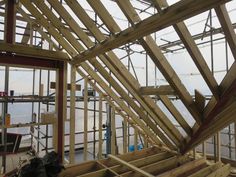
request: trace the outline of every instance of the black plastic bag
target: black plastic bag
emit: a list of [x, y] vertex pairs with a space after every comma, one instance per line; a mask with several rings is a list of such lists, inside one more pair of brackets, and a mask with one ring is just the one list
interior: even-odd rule
[[43, 159], [42, 159], [47, 173], [48, 177], [57, 177], [58, 175], [64, 167], [59, 163], [59, 158], [58, 154], [53, 151], [49, 153], [44, 156]]
[[46, 173], [46, 170], [44, 166], [43, 161], [39, 158], [35, 158], [30, 161], [30, 164], [28, 164], [22, 167], [19, 174], [19, 177], [48, 177]]

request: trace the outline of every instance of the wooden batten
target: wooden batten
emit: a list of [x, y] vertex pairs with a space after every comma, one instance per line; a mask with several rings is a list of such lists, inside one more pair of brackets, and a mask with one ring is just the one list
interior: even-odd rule
[[141, 87], [139, 91], [141, 93], [139, 94], [146, 95], [176, 95], [175, 91], [170, 87], [172, 86], [166, 85], [160, 85], [162, 86], [153, 87], [155, 86]]
[[[56, 87], [56, 83], [54, 82], [50, 82], [50, 87], [51, 89], [55, 89]], [[75, 90], [77, 91], [81, 91], [81, 85], [77, 84], [75, 86]], [[67, 84], [67, 90], [71, 90], [72, 86], [72, 84]]]

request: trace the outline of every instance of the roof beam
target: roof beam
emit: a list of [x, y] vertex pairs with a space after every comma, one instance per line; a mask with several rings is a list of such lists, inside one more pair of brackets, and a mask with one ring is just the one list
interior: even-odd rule
[[231, 21], [225, 5], [221, 5], [217, 7], [216, 6], [215, 10], [222, 27], [223, 30], [227, 41], [231, 49], [231, 51], [233, 55], [235, 60], [236, 60], [236, 35]]
[[204, 123], [194, 134], [191, 139], [188, 143], [184, 151], [182, 152], [186, 152], [190, 150], [194, 147], [201, 143], [203, 141], [215, 134], [218, 130], [219, 131], [231, 123], [235, 120], [236, 108], [236, 78], [234, 81], [221, 97], [223, 98], [219, 100], [216, 104], [212, 110], [208, 115], [209, 116], [205, 118]]
[[198, 107], [200, 112], [203, 112], [205, 107], [206, 100], [205, 96], [201, 94], [198, 90], [195, 90], [195, 102], [197, 106]]
[[139, 91], [141, 93], [139, 94], [146, 95], [176, 95], [175, 91], [173, 90], [171, 86], [167, 85], [162, 85], [158, 87], [153, 86], [141, 87]]
[[[134, 119], [134, 121], [140, 125], [151, 139], [158, 145], [162, 144], [160, 140], [154, 134], [143, 122], [140, 118], [129, 109], [124, 109], [126, 110], [128, 115]], [[28, 3], [28, 0], [21, 0], [21, 1], [26, 8], [27, 6], [27, 8], [38, 21], [39, 24], [43, 24], [47, 25], [45, 27], [49, 29], [49, 30], [53, 28], [52, 24], [47, 23], [46, 20], [39, 12], [31, 3]], [[81, 65], [86, 72], [97, 81], [98, 84], [102, 84], [102, 88], [107, 92], [111, 94], [113, 94], [113, 93], [107, 84], [103, 83], [103, 80], [94, 71], [87, 63], [82, 63]], [[61, 26], [60, 23], [56, 17], [51, 14], [51, 11], [48, 11], [48, 7], [47, 7], [43, 4], [39, 4], [37, 3], [42, 3], [42, 1], [38, 2], [39, 1], [35, 1], [40, 9], [44, 12], [54, 25], [55, 25], [59, 27]], [[70, 44], [61, 37], [58, 32], [53, 31], [53, 33], [51, 33], [55, 39], [57, 39], [60, 44], [64, 46], [68, 53], [72, 53], [73, 55], [76, 51], [75, 50], [71, 48]], [[126, 105], [123, 101], [119, 102], [120, 100], [118, 96], [114, 95], [112, 95], [114, 100], [117, 100], [119, 105], [123, 108], [128, 108]], [[72, 44], [76, 49], [78, 51], [82, 50], [82, 46], [78, 43], [73, 42]], [[61, 33], [71, 38], [70, 35], [66, 29], [62, 30], [61, 29]], [[168, 143], [167, 139], [163, 138], [166, 142], [172, 149], [175, 148], [171, 143]], [[155, 131], [158, 128], [153, 125], [152, 127]], [[145, 115], [140, 117], [145, 118]], [[103, 76], [107, 75], [103, 73]], [[135, 106], [136, 111], [137, 107]], [[116, 87], [114, 88], [118, 88], [120, 87]]]
[[[218, 85], [216, 80], [212, 74], [204, 58], [196, 44], [192, 36], [184, 22], [180, 22], [178, 23], [173, 25], [174, 28], [180, 38], [185, 46], [188, 52], [192, 58], [195, 64], [203, 77], [215, 98], [218, 99], [219, 97]], [[158, 7], [162, 7], [160, 9], [164, 6], [164, 7], [168, 7], [168, 4], [166, 0], [161, 0], [163, 1], [157, 0], [153, 0], [154, 4], [157, 8], [158, 10]], [[163, 13], [162, 9], [159, 13]]]
[[[236, 62], [234, 62], [231, 67], [230, 69], [220, 84], [220, 88], [221, 98], [223, 98], [222, 96], [232, 84], [236, 78]], [[208, 103], [204, 110], [204, 114], [203, 112], [204, 117], [208, 117], [208, 116], [213, 109], [217, 103], [217, 101], [213, 96], [210, 101]]]
[[21, 42], [23, 44], [28, 44], [30, 37], [31, 33], [30, 35], [31, 31], [31, 27], [30, 23], [27, 23], [27, 24], [25, 28], [23, 36]]
[[76, 57], [74, 63], [78, 64], [86, 60], [90, 59], [113, 49], [121, 46], [127, 43], [143, 37], [157, 31], [181, 21], [203, 12], [215, 6], [226, 2], [231, 0], [207, 0], [209, 1], [201, 0], [196, 1], [194, 0], [183, 0], [169, 7], [164, 11], [162, 15], [156, 14], [152, 16], [125, 30], [118, 34], [112, 36], [106, 40], [103, 41], [103, 43], [95, 45], [94, 47], [84, 52]]
[[160, 95], [159, 97], [162, 102], [173, 116], [176, 120], [189, 136], [190, 138], [192, 135], [192, 129], [181, 114], [177, 109], [175, 106], [168, 97], [169, 96], [164, 95]]
[[[181, 99], [184, 104], [198, 124], [201, 124], [201, 119], [202, 117], [197, 108], [191, 96], [185, 87], [182, 83], [180, 79], [163, 54], [160, 49], [157, 45], [154, 39], [150, 36], [146, 36], [145, 39], [140, 39], [139, 41], [140, 43], [147, 52], [155, 64], [169, 83], [171, 86], [176, 92]], [[127, 17], [132, 25], [136, 25], [134, 24], [137, 23], [141, 20], [130, 2], [128, 1], [117, 0], [116, 2], [117, 2], [121, 9]]]
[[39, 48], [31, 47], [20, 45], [5, 43], [0, 43], [0, 52], [9, 52], [14, 53], [18, 55], [28, 56], [29, 57], [36, 56], [39, 58], [45, 59], [49, 59], [61, 61], [69, 61], [70, 59], [67, 53], [59, 51], [54, 51], [44, 50]]
[[[149, 105], [150, 101], [154, 104], [153, 100], [147, 98], [143, 98], [139, 95], [138, 90], [140, 86], [138, 82], [134, 78], [128, 71], [126, 68], [119, 60], [113, 52], [109, 52], [108, 54], [103, 56], [101, 54], [99, 57], [103, 63], [107, 66], [123, 85], [136, 99], [140, 104], [148, 113], [167, 135], [172, 140], [179, 145], [178, 141], [183, 141], [183, 137], [180, 133], [169, 120], [164, 114], [156, 105], [152, 107]], [[79, 4], [80, 3], [70, 0], [65, 0], [68, 5], [91, 32], [98, 41], [100, 42], [105, 38], [84, 10]], [[76, 23], [71, 17], [65, 10], [58, 1], [51, 0], [50, 3], [54, 8], [71, 28], [77, 34], [82, 32], [78, 30], [79, 26]], [[119, 89], [115, 82], [109, 75], [101, 66], [100, 63], [95, 60], [90, 62], [97, 68], [99, 68], [100, 73], [109, 80], [115, 85], [116, 84], [116, 89]], [[88, 38], [87, 40], [82, 40], [88, 47], [92, 45]], [[120, 89], [119, 93], [121, 93], [128, 99], [127, 95], [122, 91]], [[150, 109], [157, 109], [158, 116], [154, 113], [156, 112]], [[113, 25], [114, 28], [117, 25]], [[97, 2], [96, 0], [92, 2]]]

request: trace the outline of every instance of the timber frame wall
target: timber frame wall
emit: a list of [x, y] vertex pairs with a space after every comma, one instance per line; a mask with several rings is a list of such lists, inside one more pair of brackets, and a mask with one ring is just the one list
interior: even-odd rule
[[[149, 8], [155, 8], [155, 13], [142, 20], [130, 1], [116, 0], [115, 2], [126, 17], [130, 27], [123, 31], [112, 16], [112, 12], [105, 7], [101, 0], [87, 0], [88, 4], [93, 8], [95, 15], [93, 20], [77, 1], [65, 0], [62, 4], [57, 0], [36, 0], [32, 2], [28, 0], [21, 0], [16, 4], [11, 1], [1, 1], [1, 8], [6, 10], [5, 25], [5, 40], [0, 45], [1, 52], [14, 53], [25, 56], [34, 56], [40, 52], [40, 58], [54, 57], [63, 50], [67, 56], [62, 59], [70, 65], [70, 112], [67, 116], [61, 112], [65, 121], [70, 121], [70, 132], [69, 159], [70, 163], [74, 163], [75, 143], [75, 123], [76, 113], [75, 109], [76, 95], [75, 88], [77, 72], [84, 81], [84, 157], [84, 161], [88, 160], [87, 154], [88, 148], [88, 131], [87, 127], [88, 113], [88, 96], [87, 89], [89, 84], [99, 94], [98, 98], [94, 98], [94, 105], [99, 104], [94, 110], [99, 112], [99, 128], [93, 132], [95, 137], [95, 131], [99, 131], [99, 150], [98, 157], [102, 158], [102, 147], [101, 143], [102, 133], [102, 121], [103, 103], [107, 102], [111, 107], [111, 127], [115, 128], [114, 118], [118, 115], [124, 119], [124, 136], [128, 137], [127, 127], [133, 127], [135, 145], [139, 134], [145, 145], [157, 145], [162, 149], [179, 153], [189, 152], [199, 145], [206, 146], [205, 141], [214, 136], [214, 149], [215, 157], [220, 158], [220, 141], [219, 131], [229, 125], [229, 134], [230, 144], [232, 137], [236, 135], [231, 133], [232, 125], [235, 121], [236, 105], [235, 99], [236, 87], [236, 67], [235, 60], [231, 67], [227, 69], [227, 74], [219, 85], [212, 73], [213, 68], [209, 68], [195, 41], [200, 35], [192, 36], [187, 27], [183, 21], [208, 10], [214, 9], [221, 25], [220, 29], [205, 32], [205, 35], [211, 36], [218, 32], [224, 32], [225, 38], [231, 50], [233, 58], [236, 59], [236, 38], [234, 30], [235, 25], [231, 23], [225, 4], [230, 0], [188, 0], [182, 0], [173, 5], [169, 6], [165, 0], [152, 0]], [[207, 97], [196, 90], [194, 97], [190, 94], [171, 65], [164, 54], [170, 52], [175, 52], [169, 49], [173, 44], [158, 46], [151, 34], [172, 25], [180, 39], [174, 45], [182, 45], [187, 50], [212, 94]], [[131, 57], [132, 53], [138, 53], [152, 60], [156, 67], [168, 81], [169, 85], [154, 87], [149, 86], [141, 87], [136, 76]], [[194, 126], [190, 126], [187, 122], [187, 118], [180, 113], [172, 102], [172, 98], [177, 98], [183, 103], [195, 122]], [[156, 103], [155, 101], [161, 101], [173, 116], [185, 133], [184, 136]], [[129, 58], [129, 65], [127, 69], [115, 52], [116, 48], [124, 49], [128, 52], [125, 57]], [[27, 22], [27, 25], [23, 27], [24, 35], [13, 30], [17, 24], [15, 20]], [[66, 10], [63, 3], [67, 4], [86, 29], [82, 28]], [[48, 43], [48, 50], [54, 50], [54, 54], [46, 50], [39, 49], [35, 47], [37, 41]], [[133, 51], [131, 47], [134, 43], [142, 46], [146, 53]], [[112, 146], [111, 153], [116, 154], [114, 133], [111, 137]], [[63, 158], [63, 139], [58, 145], [58, 151]], [[23, 36], [19, 46], [14, 39], [15, 34]], [[125, 137], [124, 143], [123, 153], [127, 152], [128, 143]], [[231, 159], [232, 158], [231, 149], [234, 145], [229, 145]], [[97, 17], [101, 20], [103, 24], [98, 24]], [[57, 125], [64, 127], [64, 121]], [[25, 60], [21, 58], [23, 66]], [[134, 75], [130, 73], [134, 69]], [[60, 95], [65, 99], [66, 95]], [[209, 99], [207, 105], [205, 99]], [[96, 144], [94, 137], [94, 149]], [[61, 76], [66, 73], [59, 73]], [[104, 34], [104, 30], [109, 31]], [[213, 45], [213, 40], [209, 41]]]

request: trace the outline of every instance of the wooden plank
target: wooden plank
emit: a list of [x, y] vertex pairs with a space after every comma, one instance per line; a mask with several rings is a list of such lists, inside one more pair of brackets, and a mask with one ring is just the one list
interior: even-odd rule
[[119, 163], [125, 166], [138, 173], [142, 175], [142, 176], [149, 177], [154, 177], [154, 176], [136, 167], [135, 166], [128, 163], [112, 155], [108, 155], [108, 157], [112, 159], [117, 161]]
[[203, 127], [202, 126], [202, 130], [198, 132], [197, 137], [196, 137], [190, 141], [186, 147], [185, 152], [195, 147], [199, 144], [205, 140], [206, 140], [209, 138], [218, 131], [220, 131], [221, 130], [234, 121], [234, 119], [236, 112], [236, 103], [234, 100], [234, 102], [223, 110], [216, 116], [214, 118], [211, 122], [210, 127], [211, 125], [211, 128], [203, 129]]
[[[62, 132], [62, 135], [66, 134], [65, 133], [65, 124], [67, 117], [67, 89], [66, 91], [67, 85], [67, 78], [68, 66], [66, 62], [64, 62], [63, 77], [63, 82], [64, 80], [63, 87], [63, 122], [62, 129], [58, 129], [56, 130]], [[61, 149], [62, 153], [62, 162], [63, 164], [65, 159], [64, 157], [64, 153], [62, 152], [65, 152], [65, 145], [64, 147], [65, 138], [64, 136], [62, 137], [59, 136], [62, 140], [61, 146], [62, 145]]]
[[[52, 41], [48, 34], [46, 34], [39, 26], [38, 28], [38, 23], [37, 23], [32, 19], [30, 17], [27, 13], [25, 13], [23, 9], [20, 8], [20, 5], [17, 9], [17, 10], [22, 16], [23, 17], [20, 17], [24, 19], [19, 19], [19, 20], [23, 20], [29, 22], [27, 23], [31, 23], [33, 28], [34, 28], [34, 30], [38, 31], [44, 40], [45, 39], [56, 51], [60, 51], [57, 45], [54, 41]], [[30, 45], [31, 47], [33, 43], [32, 38], [31, 37]], [[32, 30], [31, 32], [31, 36], [32, 36]]]
[[[156, 134], [156, 135], [160, 137], [165, 144], [172, 149], [175, 149], [175, 147], [166, 136], [163, 132], [161, 132], [159, 128], [155, 125], [143, 111], [125, 91], [123, 90], [113, 78], [109, 76], [108, 72], [105, 70], [101, 64], [93, 62], [95, 59], [94, 60], [90, 60], [90, 61], [96, 68], [100, 73], [106, 80], [109, 80], [109, 82], [113, 87], [121, 96], [135, 111], [147, 124]], [[178, 145], [180, 145], [177, 139], [169, 134], [168, 134], [170, 138], [174, 138], [172, 140]]]
[[128, 146], [127, 137], [127, 127], [128, 129], [127, 125], [127, 121], [125, 118], [123, 121], [123, 152], [124, 154], [127, 153]]
[[112, 130], [111, 135], [111, 153], [112, 155], [116, 155], [116, 125], [115, 114], [115, 110], [112, 106], [111, 111], [111, 132]]
[[25, 28], [23, 36], [21, 42], [23, 44], [28, 44], [29, 41], [31, 36], [31, 24], [29, 23], [28, 22]]
[[[173, 154], [166, 152], [162, 152], [164, 153], [152, 154], [148, 154], [144, 157], [142, 158], [138, 158], [135, 160], [129, 161], [130, 164], [135, 166], [139, 168], [149, 165], [153, 163], [155, 163], [174, 156]], [[120, 166], [115, 166], [111, 167], [112, 170], [119, 174], [126, 173], [130, 171], [131, 170], [127, 167], [122, 166], [118, 165]]]
[[[114, 94], [114, 93], [93, 70], [88, 64], [84, 63], [80, 65], [100, 84], [103, 89], [110, 94], [115, 101], [116, 99], [117, 104], [123, 108], [128, 114], [129, 115], [134, 119], [134, 122], [138, 124], [149, 136], [153, 141], [154, 142], [158, 145], [162, 144], [160, 140], [153, 134], [153, 132], [148, 129], [147, 128], [139, 118], [130, 110], [129, 109], [122, 100], [120, 100], [118, 96]], [[46, 27], [56, 40], [73, 56], [73, 55], [76, 51], [70, 47], [70, 44], [63, 38], [59, 35], [57, 31], [50, 30], [54, 28], [52, 25], [47, 22], [37, 10], [37, 9], [29, 5], [31, 3], [26, 3], [28, 2], [24, 0], [23, 3], [29, 6], [29, 7], [26, 8], [35, 16], [38, 23], [45, 27], [46, 25]], [[168, 150], [168, 148], [166, 148], [166, 146], [161, 147]], [[66, 31], [61, 31], [64, 32]]]
[[219, 93], [218, 86], [217, 82], [209, 68], [204, 58], [194, 40], [192, 37], [192, 36], [184, 22], [179, 22], [173, 26], [178, 35], [183, 42], [185, 46], [188, 51], [194, 62], [201, 74], [208, 86], [215, 98], [218, 99], [219, 97]]
[[[126, 88], [130, 91], [130, 89], [134, 89], [134, 91], [131, 90], [131, 93], [144, 108], [148, 113], [154, 120], [164, 131], [173, 141], [173, 135], [176, 135], [176, 138], [183, 142], [183, 138], [179, 131], [174, 126], [154, 102], [154, 101], [147, 97], [142, 98], [141, 95], [137, 95], [140, 86], [137, 82], [132, 76], [125, 68], [125, 67], [112, 52], [108, 52], [109, 59], [107, 56], [105, 60], [104, 59], [100, 57], [101, 59], [108, 67], [117, 77]], [[106, 11], [106, 10], [101, 4], [100, 9], [104, 12]], [[99, 1], [93, 2], [92, 0], [90, 3], [100, 4], [102, 3]], [[108, 19], [109, 16], [107, 17], [100, 17]], [[125, 78], [126, 80], [125, 81], [121, 79], [121, 78]], [[109, 12], [107, 12], [102, 14], [105, 14]], [[117, 70], [118, 71], [120, 72], [118, 74]], [[128, 82], [128, 86], [126, 82]], [[95, 11], [97, 11], [96, 8]], [[115, 26], [114, 23], [113, 26]], [[113, 67], [116, 66], [116, 68]], [[152, 113], [156, 112], [155, 113], [155, 114]]]
[[[136, 128], [137, 130], [138, 128], [138, 132], [143, 135], [145, 134], [143, 130], [144, 129], [142, 129], [130, 119], [127, 119], [127, 116], [123, 113], [121, 108], [114, 104], [114, 102], [106, 95], [108, 94], [102, 93], [104, 92], [99, 89], [101, 88], [98, 88], [98, 86], [90, 80], [88, 81], [89, 83], [96, 91], [97, 92], [101, 95], [103, 95], [104, 98], [109, 104], [110, 105], [116, 108], [117, 113], [122, 117], [125, 118], [123, 119], [130, 123], [131, 126]], [[81, 70], [77, 68], [77, 71], [83, 78], [87, 76], [81, 71]], [[147, 143], [149, 140], [151, 139], [147, 139]]]
[[[75, 87], [76, 92], [77, 91], [81, 91], [81, 85], [80, 84], [76, 84]], [[54, 82], [50, 82], [50, 87], [51, 89], [55, 89], [56, 85], [56, 83]], [[71, 86], [72, 88], [71, 84], [67, 84], [67, 90], [71, 90]]]
[[88, 141], [88, 132], [87, 134], [88, 130], [88, 78], [84, 78], [84, 146], [83, 157], [84, 161], [87, 161]]
[[134, 130], [134, 151], [137, 151], [138, 149], [138, 132], [136, 128]]
[[[236, 78], [236, 62], [234, 62], [231, 67], [227, 74], [226, 74], [224, 78], [220, 84], [220, 90], [222, 96], [234, 81]], [[213, 96], [210, 101], [208, 103], [204, 110], [204, 117], [207, 117], [213, 109], [217, 103], [217, 101]]]
[[[171, 123], [164, 115], [160, 109], [159, 108], [157, 112], [161, 114], [160, 118], [162, 118], [160, 122], [157, 116], [153, 114], [153, 113], [143, 100], [138, 94], [137, 96], [137, 89], [139, 88], [139, 84], [138, 83], [127, 70], [125, 67], [114, 54], [115, 53], [109, 52], [107, 56], [106, 57], [102, 56], [98, 56], [121, 82], [134, 96], [143, 107], [144, 105], [144, 109], [148, 111], [148, 112], [154, 119], [160, 127], [164, 130], [167, 135], [171, 137], [172, 140], [176, 141], [171, 133], [172, 132], [180, 140], [184, 138], [181, 135]], [[87, 27], [92, 30], [94, 29], [92, 28], [97, 28], [96, 25], [92, 26], [92, 20], [87, 16], [83, 15], [83, 19], [80, 15], [83, 10], [83, 14], [87, 14], [86, 13], [77, 2], [71, 0], [68, 4], [70, 7], [78, 17], [79, 19], [85, 23], [89, 21], [90, 21], [90, 25]], [[69, 18], [69, 15], [61, 8], [57, 8], [61, 4], [57, 4], [57, 6], [56, 10], [62, 15], [65, 21], [69, 24], [71, 24], [71, 27], [75, 28], [76, 25], [74, 21]], [[91, 43], [87, 40], [83, 42], [89, 47], [91, 47]], [[96, 66], [97, 68], [100, 64], [94, 60], [91, 63]], [[98, 41], [102, 37], [97, 37], [95, 33], [95, 38], [96, 36]], [[132, 90], [131, 86], [134, 86], [136, 90]], [[80, 9], [81, 12], [79, 13], [77, 9]], [[114, 68], [115, 65], [118, 68]], [[105, 71], [106, 70], [101, 71], [104, 73]], [[145, 97], [144, 100], [148, 100]], [[164, 121], [163, 124], [161, 121]], [[107, 59], [109, 59], [109, 63], [108, 61]], [[107, 78], [107, 80], [111, 80], [109, 79]], [[77, 27], [78, 29], [78, 24]], [[110, 62], [112, 61], [113, 63]]]
[[194, 170], [196, 168], [205, 164], [206, 162], [206, 160], [202, 158], [200, 159], [198, 159], [187, 163], [179, 167], [173, 169], [164, 173], [161, 174], [157, 177], [171, 177], [169, 176], [173, 177], [184, 176], [182, 175], [188, 171]]
[[218, 18], [223, 30], [227, 41], [229, 45], [234, 58], [236, 61], [236, 35], [231, 21], [225, 5], [221, 5], [215, 8], [216, 15], [217, 13]]
[[202, 95], [199, 91], [195, 89], [195, 102], [200, 112], [203, 112], [204, 110], [206, 101], [205, 96]]
[[[173, 157], [160, 161], [151, 164], [140, 168], [141, 169], [156, 176], [156, 175], [160, 174], [169, 170], [177, 167], [189, 161], [190, 161], [190, 159], [186, 157]], [[126, 172], [128, 173], [120, 174], [124, 177], [128, 177], [130, 176], [135, 177], [139, 177], [143, 176], [137, 173], [131, 172]]]
[[192, 129], [188, 124], [184, 118], [177, 109], [171, 101], [167, 96], [161, 95], [163, 96], [159, 96], [159, 97], [162, 102], [170, 112], [177, 121], [189, 136], [191, 137], [192, 133]]
[[58, 176], [61, 177], [66, 177], [71, 176], [69, 177], [74, 177], [88, 173], [88, 172], [97, 171], [101, 170], [102, 168], [97, 162], [93, 161], [88, 161], [90, 162], [85, 162], [79, 165], [71, 165], [67, 166], [65, 170], [61, 172]]
[[[187, 50], [191, 56], [193, 60], [200, 72], [210, 89], [212, 93], [215, 97], [217, 99], [219, 98], [219, 94], [218, 85], [216, 80], [212, 74], [203, 56], [200, 51], [187, 27], [184, 22], [180, 22], [178, 23], [173, 25], [174, 28], [180, 38], [185, 46]], [[154, 4], [161, 14], [163, 13], [162, 9], [160, 8], [166, 7], [164, 8], [168, 7], [168, 4], [166, 0], [153, 0]]]
[[103, 100], [102, 100], [103, 98], [101, 94], [99, 94], [99, 138], [98, 153], [98, 159], [102, 159], [102, 149], [103, 139], [102, 141], [103, 137], [103, 133], [102, 129], [103, 125], [102, 127], [103, 119], [103, 112], [102, 114], [103, 107]]
[[30, 47], [16, 44], [2, 43], [0, 43], [0, 51], [3, 52], [10, 52], [14, 53], [18, 55], [28, 56], [31, 57], [35, 57], [43, 59], [49, 59], [62, 61], [66, 61], [70, 60], [69, 56], [64, 52], [56, 51], [51, 51], [38, 48], [34, 47]]
[[206, 141], [203, 141], [202, 146], [203, 158], [206, 159], [206, 148], [207, 150], [206, 145], [207, 147]]
[[203, 169], [189, 176], [190, 177], [199, 177], [206, 176], [213, 172], [217, 170], [217, 169], [222, 167], [222, 163], [220, 162], [217, 163], [212, 165], [210, 165], [210, 166]]
[[[113, 35], [101, 44], [97, 44], [94, 48], [90, 49], [75, 57], [75, 63], [79, 63], [84, 61], [95, 57], [99, 55], [107, 52], [113, 49], [121, 46], [127, 43], [127, 42], [131, 42], [139, 38], [141, 38], [152, 33], [162, 29], [178, 22], [179, 21], [184, 20], [198, 14], [203, 12], [217, 5], [218, 5], [226, 2], [230, 0], [209, 0], [207, 1], [201, 0], [197, 1], [180, 1], [173, 5], [168, 8], [163, 15], [157, 14], [147, 18], [138, 24], [132, 27], [128, 28], [117, 35]], [[181, 9], [185, 9], [184, 11]]]
[[229, 164], [228, 164], [226, 165], [225, 165], [222, 167], [213, 172], [206, 177], [226, 177], [230, 175], [230, 170], [231, 168]]
[[75, 105], [76, 87], [76, 67], [75, 65], [71, 65], [71, 81], [70, 98], [70, 145], [69, 156], [70, 162], [71, 164], [75, 163], [75, 118], [76, 114], [75, 109]]
[[[140, 39], [139, 41], [143, 47], [147, 52], [152, 59], [155, 64], [162, 73], [169, 83], [173, 89], [174, 89], [190, 112], [199, 125], [200, 123], [201, 125], [201, 116], [197, 109], [197, 108], [193, 102], [191, 95], [190, 95], [173, 69], [159, 48], [154, 40], [151, 36], [146, 36], [145, 39]], [[125, 1], [119, 0], [117, 2], [122, 11], [129, 15], [128, 18], [132, 24], [132, 25], [136, 24], [134, 23], [141, 20], [129, 1]], [[131, 20], [132, 17], [132, 22]]]
[[[60, 34], [58, 32], [55, 28], [55, 27], [51, 25], [48, 21], [38, 10], [32, 3], [28, 3], [31, 1], [27, 0], [21, 0], [21, 2], [27, 9], [36, 19], [35, 18], [35, 22], [42, 25], [49, 33], [53, 35], [62, 46], [65, 50], [66, 48], [68, 53], [70, 56], [75, 56], [77, 53], [77, 51], [72, 47], [70, 43], [66, 42], [63, 36]], [[41, 7], [40, 5], [41, 9], [40, 10], [46, 11], [52, 13], [48, 8], [47, 6], [45, 7], [46, 6]], [[75, 38], [71, 35], [70, 34], [71, 43], [74, 44], [75, 44]], [[58, 18], [54, 18], [55, 22], [60, 21]], [[61, 27], [62, 32], [67, 29], [62, 28]], [[37, 2], [35, 1], [34, 1], [35, 3]]]
[[92, 8], [97, 10], [96, 11], [96, 12], [101, 19], [105, 24], [106, 21], [106, 25], [110, 32], [113, 34], [119, 33], [121, 31], [119, 26], [117, 24], [109, 12], [108, 14], [108, 11], [104, 11], [105, 7], [104, 6], [100, 1], [88, 0], [87, 1]]
[[220, 132], [219, 130], [216, 135], [217, 143], [217, 155], [216, 160], [219, 162], [221, 162], [221, 139], [220, 135], [221, 137]]
[[140, 90], [139, 90], [142, 95], [176, 95], [175, 91], [170, 87], [172, 86], [166, 85], [162, 85], [157, 87], [153, 86], [141, 87]]

